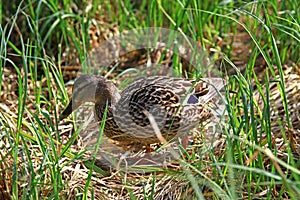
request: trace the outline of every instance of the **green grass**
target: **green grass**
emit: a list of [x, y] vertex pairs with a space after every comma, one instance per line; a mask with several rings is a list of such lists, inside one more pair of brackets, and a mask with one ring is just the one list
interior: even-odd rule
[[[283, 102], [283, 108], [286, 114], [287, 127], [291, 128], [285, 88], [283, 64], [300, 63], [300, 23], [300, 6], [297, 0], [281, 1], [259, 1], [251, 2], [235, 1], [196, 1], [191, 0], [165, 1], [117, 1], [89, 1], [75, 2], [72, 6], [72, 1], [30, 1], [19, 3], [2, 3], [0, 35], [0, 83], [1, 104], [0, 113], [0, 164], [0, 187], [3, 181], [8, 187], [9, 195], [14, 199], [63, 199], [75, 194], [78, 199], [103, 196], [96, 193], [100, 177], [104, 176], [109, 177], [105, 172], [96, 170], [91, 162], [83, 188], [77, 188], [71, 194], [67, 192], [71, 186], [65, 184], [69, 179], [64, 167], [73, 167], [81, 161], [84, 150], [77, 151], [73, 146], [80, 131], [75, 131], [74, 136], [65, 143], [58, 124], [58, 115], [69, 100], [63, 78], [64, 71], [59, 67], [76, 65], [84, 63], [91, 48], [89, 30], [92, 25], [96, 25], [103, 31], [108, 31], [116, 23], [120, 31], [137, 28], [160, 27], [178, 31], [185, 37], [190, 37], [200, 45], [221, 68], [232, 69], [236, 74], [228, 76], [228, 83], [225, 94], [227, 101], [228, 122], [223, 130], [225, 146], [221, 152], [210, 151], [207, 156], [211, 163], [203, 163], [207, 159], [196, 157], [200, 152], [194, 152], [189, 159], [181, 161], [182, 168], [178, 171], [156, 169], [157, 174], [150, 178], [151, 189], [144, 189], [140, 194], [146, 199], [153, 199], [163, 174], [172, 179], [176, 178], [183, 183], [182, 188], [192, 188], [193, 194], [183, 193], [188, 198], [206, 199], [208, 194], [213, 199], [253, 199], [255, 194], [266, 192], [263, 197], [267, 199], [298, 199], [300, 195], [300, 162], [295, 158], [288, 133], [285, 128], [281, 127], [281, 137], [287, 146], [284, 152], [286, 156], [281, 156], [273, 142], [272, 127], [270, 111], [273, 105], [270, 99], [269, 85], [274, 83], [274, 79]], [[241, 71], [233, 62], [236, 58], [233, 43], [227, 42], [230, 35], [236, 36], [243, 31], [248, 34], [251, 42], [245, 69]], [[125, 179], [128, 174], [120, 172], [122, 186], [127, 185], [126, 190], [131, 199], [140, 198], [132, 186], [140, 185], [137, 179], [135, 183]], [[15, 90], [10, 89], [3, 78], [7, 69], [12, 70], [15, 74], [11, 83], [17, 84]], [[254, 71], [258, 57], [262, 57], [268, 70], [262, 74]], [[263, 99], [263, 106], [260, 110], [254, 97], [258, 92]], [[264, 132], [267, 138], [264, 142], [259, 139]], [[259, 82], [259, 77], [264, 77], [265, 83]]]

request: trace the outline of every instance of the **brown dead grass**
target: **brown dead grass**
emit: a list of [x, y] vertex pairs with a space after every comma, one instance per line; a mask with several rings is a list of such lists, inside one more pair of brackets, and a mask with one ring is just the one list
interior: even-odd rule
[[[141, 173], [119, 171], [113, 168], [107, 170], [108, 175], [105, 176], [100, 173], [94, 173], [91, 182], [89, 189], [89, 197], [91, 197], [93, 191], [96, 199], [130, 199], [131, 194], [138, 199], [143, 199], [145, 194], [149, 196], [153, 195], [153, 199], [180, 199], [195, 198], [192, 186], [186, 178], [185, 173], [181, 165], [177, 164], [169, 163], [170, 165], [157, 172]], [[13, 70], [6, 69], [3, 75], [2, 90], [0, 97], [1, 128], [0, 141], [0, 199], [10, 199], [14, 160], [11, 153], [13, 146], [11, 146], [12, 135], [4, 132], [16, 133], [17, 129], [16, 122], [17, 118], [18, 90], [16, 82], [17, 76]], [[60, 160], [59, 165], [64, 166], [61, 170], [61, 174], [65, 187], [60, 191], [60, 195], [66, 199], [75, 199], [79, 191], [83, 192], [90, 169], [84, 164], [83, 160], [78, 159], [68, 163], [71, 157], [66, 156]], [[222, 41], [225, 43], [229, 42], [233, 39], [234, 47], [233, 54], [233, 60], [242, 70], [245, 65], [249, 52], [249, 43], [250, 38], [245, 39], [246, 34], [242, 32], [228, 41]], [[187, 161], [191, 164], [199, 162], [203, 162], [202, 173], [214, 180], [219, 178], [214, 176], [211, 157], [208, 155], [202, 155], [192, 161]], [[28, 88], [28, 99], [26, 103], [27, 109], [34, 113], [39, 114], [34, 104], [35, 100], [33, 93], [33, 88], [40, 85], [44, 88], [47, 87], [45, 79], [33, 83], [29, 81]], [[288, 140], [291, 145], [295, 157], [299, 158], [299, 138], [300, 132], [299, 128], [291, 130], [285, 130], [288, 136]], [[278, 134], [272, 141], [273, 148], [276, 148], [278, 152], [278, 157], [284, 160], [288, 159], [286, 153], [288, 146], [284, 141], [282, 135]], [[43, 159], [43, 155], [33, 142], [27, 142], [28, 147], [33, 159], [34, 171], [40, 170], [40, 164]], [[26, 163], [23, 162], [22, 155], [19, 154], [17, 170], [23, 175], [20, 179], [19, 187], [20, 195], [23, 189], [29, 187], [31, 184], [26, 182], [29, 178], [31, 172], [21, 173]], [[55, 121], [53, 117], [55, 112], [58, 114], [63, 108], [60, 102], [54, 102], [53, 100], [48, 104], [44, 104], [41, 108], [49, 111], [54, 124]], [[226, 147], [226, 143], [224, 138], [221, 137], [215, 142], [214, 151], [215, 156], [220, 157], [224, 156]], [[65, 124], [63, 123], [59, 125], [59, 133], [63, 139], [64, 144], [72, 134], [72, 124]], [[51, 185], [40, 185], [41, 198], [47, 197], [53, 193]], [[72, 66], [64, 66], [65, 79], [75, 78], [76, 74]], [[285, 66], [286, 70], [289, 74], [295, 74], [300, 76], [300, 68], [298, 64], [291, 66]], [[80, 139], [73, 144], [71, 148], [74, 152], [79, 151], [85, 148]], [[96, 27], [91, 27], [92, 44], [97, 47]], [[211, 198], [215, 195], [210, 190], [203, 186], [203, 193], [206, 198]], [[264, 155], [264, 162], [267, 170], [271, 162], [275, 162], [269, 157]], [[262, 59], [258, 59], [259, 70], [266, 68], [265, 64]], [[29, 135], [33, 134], [29, 131], [28, 126], [23, 125], [21, 131]], [[195, 152], [197, 155], [197, 142], [194, 142], [194, 146], [190, 148], [189, 153]], [[245, 164], [252, 162], [260, 152], [245, 160]], [[266, 138], [261, 138], [262, 147], [268, 148], [266, 142]], [[29, 122], [30, 115], [25, 112], [23, 121]], [[41, 95], [48, 99], [48, 93], [45, 89]], [[54, 80], [51, 84], [53, 90], [56, 90], [56, 85]], [[141, 56], [144, 60], [137, 62], [148, 62], [142, 54]], [[257, 194], [257, 197], [264, 197], [263, 193]], [[44, 177], [50, 183], [51, 177]], [[19, 146], [19, 152], [23, 151], [22, 146]], [[42, 115], [39, 115], [44, 122], [46, 122]], [[300, 102], [300, 96], [296, 96]], [[43, 174], [51, 173], [47, 171]], [[128, 65], [124, 65], [124, 69]], [[75, 71], [79, 69], [75, 67]]]

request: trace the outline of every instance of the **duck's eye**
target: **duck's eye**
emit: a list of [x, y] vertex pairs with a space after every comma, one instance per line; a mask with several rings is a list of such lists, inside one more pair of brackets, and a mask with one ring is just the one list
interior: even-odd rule
[[198, 103], [198, 99], [196, 95], [192, 95], [189, 97], [187, 102], [190, 104], [194, 104]]

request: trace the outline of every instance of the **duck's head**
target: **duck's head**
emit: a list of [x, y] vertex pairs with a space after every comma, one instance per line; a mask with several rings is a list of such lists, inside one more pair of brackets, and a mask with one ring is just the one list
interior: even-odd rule
[[92, 102], [97, 105], [101, 105], [105, 106], [107, 103], [114, 106], [120, 98], [120, 95], [118, 89], [112, 82], [101, 76], [91, 75], [92, 74], [87, 74], [79, 77], [75, 82], [73, 87], [73, 91], [72, 98], [67, 107], [62, 113], [59, 118], [61, 120], [68, 116], [81, 105], [86, 102]]

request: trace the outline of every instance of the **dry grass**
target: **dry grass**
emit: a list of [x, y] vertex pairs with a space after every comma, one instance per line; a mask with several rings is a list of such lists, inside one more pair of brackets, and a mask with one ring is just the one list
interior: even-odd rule
[[[0, 98], [0, 199], [12, 199], [13, 184], [18, 186], [18, 198], [35, 188], [37, 197], [42, 199], [48, 198], [56, 192], [63, 199], [75, 199], [84, 196], [87, 183], [90, 179], [87, 198], [106, 199], [198, 199], [197, 189], [202, 192], [203, 197], [210, 199], [232, 197], [227, 193], [229, 184], [235, 185], [237, 193], [241, 199], [254, 198], [265, 198], [271, 189], [272, 197], [290, 198], [288, 191], [280, 191], [284, 184], [280, 183], [270, 189], [267, 184], [259, 187], [244, 176], [250, 167], [261, 169], [271, 173], [276, 177], [291, 177], [291, 180], [298, 180], [292, 174], [295, 170], [288, 164], [293, 156], [294, 161], [298, 163], [300, 152], [300, 121], [299, 117], [300, 87], [300, 65], [291, 63], [284, 65], [288, 103], [292, 125], [289, 129], [284, 117], [282, 102], [276, 86], [270, 91], [275, 100], [270, 105], [274, 114], [271, 122], [271, 140], [265, 132], [264, 124], [258, 124], [258, 147], [253, 144], [247, 133], [233, 136], [229, 133], [210, 138], [211, 134], [208, 129], [194, 131], [189, 148], [177, 161], [167, 151], [163, 152], [166, 162], [161, 164], [161, 159], [151, 161], [151, 165], [143, 168], [144, 151], [140, 150], [127, 159], [127, 167], [122, 160], [121, 167], [113, 166], [105, 160], [101, 154], [97, 155], [96, 166], [92, 165], [93, 161], [91, 157], [93, 152], [85, 152], [86, 146], [81, 135], [77, 138], [72, 138], [75, 133], [72, 120], [57, 123], [55, 118], [63, 109], [62, 97], [58, 94], [59, 87], [55, 78], [50, 74], [50, 87], [45, 79], [34, 81], [29, 77], [26, 105], [21, 127], [18, 131], [18, 91], [18, 76], [15, 70], [5, 68], [2, 79], [2, 88]], [[232, 61], [243, 73], [251, 50], [251, 39], [245, 31], [239, 27], [238, 34], [216, 38], [221, 48], [232, 43]], [[134, 66], [141, 66], [149, 60], [157, 59], [157, 52], [152, 52], [151, 58], [147, 58], [144, 51], [134, 51], [123, 56], [119, 65], [122, 71]], [[108, 30], [104, 30], [95, 25], [90, 27], [91, 43], [94, 48], [112, 33], [118, 33], [119, 26], [114, 26]], [[263, 76], [258, 78], [261, 83], [267, 82], [264, 71], [268, 68], [263, 57], [259, 55], [254, 66], [254, 71]], [[241, 152], [234, 152], [238, 160], [230, 163], [226, 157], [233, 140], [238, 141]], [[65, 82], [76, 77], [79, 67], [62, 66]], [[238, 180], [232, 178], [227, 168], [234, 163], [239, 163], [241, 168], [235, 168]], [[70, 147], [57, 161], [48, 159], [48, 155], [60, 155], [65, 146], [74, 139]], [[45, 100], [38, 108], [35, 104], [37, 95], [34, 94], [38, 87], [42, 88], [40, 96]], [[259, 99], [265, 94], [255, 93], [259, 105], [256, 114], [262, 116], [261, 111], [264, 107], [264, 102]], [[53, 169], [58, 169], [59, 191], [54, 191]], [[242, 98], [238, 95], [235, 87], [230, 96], [231, 100], [237, 98], [238, 106], [243, 106]], [[101, 145], [101, 151], [116, 147], [112, 141]], [[47, 152], [43, 151], [37, 137], [36, 132], [40, 132]], [[108, 73], [112, 66], [104, 72], [110, 79], [118, 77], [118, 73]], [[231, 77], [238, 72], [227, 66], [227, 75]], [[13, 146], [18, 132], [22, 136], [18, 146]], [[244, 112], [235, 110], [234, 114], [242, 119]], [[254, 160], [261, 160], [262, 166], [253, 166]], [[167, 67], [172, 60], [168, 55], [165, 59]], [[18, 174], [18, 183], [13, 183], [14, 174]], [[70, 97], [72, 83], [66, 85]], [[41, 126], [49, 127], [51, 131], [47, 133]], [[65, 51], [64, 55], [72, 57], [73, 53]], [[254, 80], [250, 85], [255, 89], [257, 84]], [[121, 78], [116, 78], [115, 82], [121, 85]], [[121, 151], [114, 157], [118, 157], [127, 151]], [[54, 97], [49, 98], [49, 87]], [[205, 49], [211, 50], [211, 55], [215, 53], [209, 46]], [[50, 144], [57, 141], [54, 149]], [[200, 181], [194, 186], [192, 180]], [[252, 191], [247, 191], [249, 184]], [[37, 119], [42, 120], [39, 126]], [[25, 72], [21, 72], [21, 76], [25, 76]], [[134, 171], [132, 167], [140, 167]], [[56, 129], [51, 129], [51, 123]], [[249, 148], [254, 149], [250, 154]], [[280, 119], [276, 117], [280, 112]], [[94, 130], [96, 138], [98, 132]], [[248, 193], [254, 194], [251, 198]], [[33, 184], [32, 180], [38, 181]], [[19, 153], [14, 155], [14, 151]]]
[[[195, 155], [195, 158], [167, 163], [163, 168], [160, 162], [151, 171], [150, 168], [146, 168], [148, 172], [143, 172], [139, 171], [135, 172], [122, 168], [122, 170], [117, 170], [113, 167], [108, 167], [105, 175], [98, 173], [93, 173], [88, 194], [89, 199], [93, 196], [97, 199], [129, 199], [133, 196], [140, 200], [146, 196], [156, 199], [166, 199], [195, 198], [190, 181], [186, 178], [187, 173], [198, 174], [193, 172], [190, 167], [199, 162], [202, 162], [201, 173], [206, 177], [212, 180], [218, 180], [215, 176], [213, 162], [210, 152], [213, 152], [215, 157], [221, 158], [225, 153], [226, 147], [226, 142], [224, 137], [214, 138], [214, 151], [210, 151], [206, 154], [198, 155], [204, 144], [201, 134], [193, 140], [193, 145], [188, 148], [188, 155]], [[70, 155], [60, 159], [58, 165], [62, 167], [60, 171], [64, 187], [59, 194], [62, 198], [73, 199], [80, 194], [79, 190], [83, 192], [91, 169], [85, 165], [84, 159], [74, 159]], [[1, 97], [8, 100], [0, 104], [1, 114], [2, 133], [8, 132], [13, 133], [17, 132], [17, 127], [16, 123], [17, 119], [16, 110], [18, 101], [16, 91], [16, 86], [10, 81], [3, 81], [2, 84], [5, 89]], [[14, 159], [10, 153], [14, 147], [12, 142], [13, 138], [9, 138], [7, 134], [2, 134], [0, 146], [1, 172], [1, 176], [4, 177], [1, 181], [2, 197], [6, 200], [11, 192]], [[19, 185], [20, 192], [25, 189], [29, 189], [31, 183], [27, 181], [31, 175], [29, 171], [25, 171], [27, 163], [26, 159], [22, 153], [24, 150], [22, 143], [26, 142], [28, 146], [28, 151], [31, 156], [34, 169], [37, 173], [41, 169], [41, 165], [44, 155], [33, 140], [32, 142], [22, 140], [19, 145], [19, 149], [18, 166], [15, 167], [19, 172]], [[299, 158], [299, 129], [287, 130], [288, 136], [287, 140], [292, 146], [288, 146], [281, 134], [277, 134], [272, 140], [273, 148], [277, 148], [277, 158], [286, 161], [288, 160], [287, 148], [291, 147], [296, 160]], [[71, 136], [73, 131], [72, 124], [61, 123], [58, 128], [62, 143], [57, 145], [57, 150], [61, 149], [59, 146], [66, 143]], [[46, 168], [44, 172], [44, 185], [39, 185], [41, 198], [48, 197], [52, 192], [52, 185], [47, 186], [45, 183], [51, 183], [51, 179], [48, 175], [52, 172]], [[21, 131], [30, 138], [33, 124], [25, 124], [32, 120], [26, 111], [24, 115], [24, 123]], [[30, 99], [34, 100], [33, 89], [33, 84], [29, 83], [27, 108], [33, 113], [38, 113]], [[71, 147], [71, 152], [80, 152], [86, 148], [79, 138]], [[278, 162], [267, 154], [262, 157], [266, 169], [268, 169], [271, 163]], [[262, 151], [257, 151], [245, 161], [246, 166], [256, 158]], [[213, 193], [210, 189], [203, 187], [203, 195], [207, 198], [213, 197]], [[260, 139], [261, 148], [267, 149], [268, 147], [266, 136]], [[3, 80], [11, 80], [15, 79], [13, 73], [4, 73]], [[40, 115], [41, 120], [46, 124], [49, 123]], [[278, 170], [283, 171], [285, 170], [277, 164]], [[287, 79], [287, 84], [294, 84], [291, 80]], [[90, 153], [86, 153], [84, 157], [89, 157]], [[43, 85], [43, 81], [35, 83]], [[264, 194], [260, 192], [257, 197]], [[244, 142], [244, 137], [239, 139]], [[53, 80], [53, 88], [56, 87]], [[277, 90], [273, 90], [274, 96]], [[298, 76], [299, 81], [299, 75], [295, 74], [292, 76]], [[54, 116], [53, 112], [48, 114]], [[51, 109], [54, 113], [56, 109]], [[53, 123], [56, 122], [52, 117]], [[295, 84], [299, 84], [298, 80]]]

